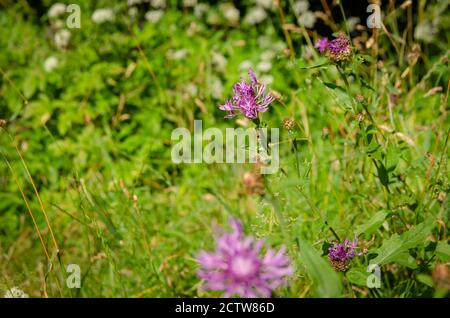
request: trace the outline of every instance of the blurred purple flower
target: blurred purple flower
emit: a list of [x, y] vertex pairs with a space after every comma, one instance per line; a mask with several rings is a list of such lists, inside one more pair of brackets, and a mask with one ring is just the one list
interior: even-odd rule
[[337, 38], [331, 41], [328, 46], [328, 49], [331, 60], [332, 59], [335, 61], [339, 61], [346, 60], [350, 57], [351, 53], [351, 48], [349, 39], [347, 38], [345, 34], [340, 34]]
[[346, 270], [348, 266], [350, 261], [355, 257], [363, 255], [363, 252], [357, 253], [356, 250], [358, 243], [358, 239], [356, 238], [352, 241], [346, 238], [343, 243], [338, 243], [332, 244], [329, 248], [329, 252], [328, 257], [333, 267], [337, 270], [341, 271]]
[[290, 264], [288, 257], [285, 256], [285, 250], [284, 246], [277, 252], [268, 246], [265, 255], [261, 255], [261, 250], [265, 243], [261, 240], [257, 240], [251, 236], [244, 235], [241, 223], [237, 220], [233, 219], [230, 223], [232, 227], [232, 232], [224, 234], [216, 239], [216, 250], [212, 252], [201, 251], [196, 258], [202, 268], [198, 271], [198, 276], [205, 280], [204, 289], [211, 290], [223, 291], [225, 297], [231, 297], [235, 295], [248, 298], [265, 297], [270, 297], [273, 289], [285, 284], [285, 277], [293, 273], [293, 269]]
[[266, 112], [270, 103], [271, 103], [276, 99], [270, 91], [266, 95], [266, 86], [260, 83], [257, 79], [255, 74], [251, 68], [248, 72], [251, 81], [249, 82], [242, 80], [233, 86], [233, 90], [234, 96], [223, 104], [218, 108], [229, 113], [224, 118], [231, 118], [237, 115], [236, 111], [240, 112], [246, 117], [250, 119], [256, 119], [259, 112]]
[[329, 42], [328, 38], [324, 37], [326, 38], [322, 38], [316, 41], [315, 48], [321, 53], [326, 52], [324, 51], [328, 50]]

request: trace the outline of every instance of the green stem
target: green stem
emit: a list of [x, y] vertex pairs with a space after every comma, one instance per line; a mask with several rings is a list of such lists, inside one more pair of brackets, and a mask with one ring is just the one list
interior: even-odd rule
[[349, 97], [350, 98], [354, 113], [356, 110], [356, 105], [353, 97], [350, 90], [350, 86], [348, 81], [340, 65], [336, 63], [336, 67], [340, 76], [343, 80], [345, 84], [347, 94]]
[[301, 175], [300, 170], [299, 154], [297, 146], [297, 142], [296, 137], [292, 137], [294, 138], [291, 138], [291, 141], [295, 154], [296, 165], [297, 175], [300, 180]]
[[305, 199], [307, 203], [310, 207], [316, 214], [320, 216], [321, 220], [323, 221], [325, 226], [328, 227], [328, 228], [339, 242], [341, 241], [339, 237], [332, 227], [327, 222], [322, 214], [306, 195], [302, 189], [300, 188], [302, 187], [297, 186], [297, 188], [302, 195]]

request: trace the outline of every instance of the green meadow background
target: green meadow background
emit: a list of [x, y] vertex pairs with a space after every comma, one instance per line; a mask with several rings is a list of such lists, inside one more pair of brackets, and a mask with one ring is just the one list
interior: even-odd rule
[[[448, 297], [450, 249], [448, 235], [450, 203], [449, 130], [449, 1], [386, 1], [381, 6], [384, 28], [373, 30], [366, 28], [367, 13], [352, 17], [352, 4], [346, 0], [340, 8], [334, 1], [321, 1], [300, 12], [296, 1], [220, 1], [192, 5], [187, 1], [167, 1], [165, 8], [156, 8], [155, 3], [128, 1], [72, 1], [80, 6], [81, 28], [67, 28], [68, 12], [51, 18], [48, 11], [53, 1], [0, 0], [0, 295], [15, 285], [32, 297], [216, 297], [222, 294], [202, 290], [195, 255], [201, 250], [214, 248], [215, 225], [226, 227], [231, 216], [242, 220], [246, 233], [265, 240], [276, 248], [285, 244], [295, 270], [286, 287], [275, 290], [273, 297]], [[252, 127], [252, 123], [241, 118], [226, 120], [217, 106], [232, 96], [232, 87], [252, 66], [260, 80], [281, 96], [260, 118], [267, 126], [280, 129], [280, 171], [258, 178], [253, 164], [176, 164], [171, 161], [172, 131], [180, 126], [193, 130], [194, 119], [202, 120], [204, 128]], [[341, 238], [358, 236], [367, 253], [355, 259], [348, 271], [336, 273], [327, 262], [326, 249], [335, 238], [330, 228]], [[317, 39], [340, 31], [350, 34], [354, 51], [351, 61], [342, 66], [341, 72], [312, 46]], [[368, 264], [378, 263], [381, 271], [381, 288], [367, 288]], [[81, 266], [81, 289], [67, 287], [69, 263]], [[95, 9], [111, 8], [114, 18], [100, 23], [92, 20]], [[264, 183], [261, 190], [244, 182], [249, 175]], [[282, 125], [285, 117], [295, 121], [291, 132]]]

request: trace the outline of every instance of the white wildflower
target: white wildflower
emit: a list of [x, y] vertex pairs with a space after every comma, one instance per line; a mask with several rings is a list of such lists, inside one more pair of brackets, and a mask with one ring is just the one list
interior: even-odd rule
[[350, 17], [347, 19], [347, 23], [349, 31], [351, 32], [355, 30], [358, 23], [360, 23], [360, 18], [358, 17]]
[[313, 12], [309, 11], [306, 11], [299, 16], [299, 24], [302, 24], [304, 27], [309, 28], [313, 28], [315, 23], [316, 23], [316, 17]]
[[265, 85], [269, 85], [273, 83], [274, 79], [273, 76], [269, 75], [264, 75], [262, 76], [261, 76], [259, 80], [260, 80], [261, 83]]
[[5, 293], [4, 298], [29, 298], [29, 295], [27, 294], [23, 291], [17, 287], [13, 287]]
[[197, 96], [198, 89], [196, 85], [192, 83], [189, 83], [185, 85], [184, 84], [183, 89], [184, 93], [188, 96], [186, 97], [193, 97]]
[[154, 24], [156, 24], [162, 17], [164, 13], [164, 11], [162, 10], [149, 10], [145, 15], [145, 19], [150, 22]]
[[267, 18], [267, 14], [264, 8], [258, 6], [256, 7], [252, 7], [247, 14], [244, 19], [245, 22], [251, 25], [254, 25], [260, 23], [266, 19]]
[[186, 7], [195, 7], [197, 4], [197, 0], [183, 0], [183, 6]]
[[304, 0], [298, 0], [300, 1], [296, 1], [293, 6], [293, 9], [296, 15], [299, 15], [306, 12], [309, 9], [310, 5], [308, 1]]
[[271, 9], [273, 6], [273, 0], [254, 0], [253, 2], [259, 6], [260, 6], [267, 9]]
[[226, 60], [225, 56], [220, 53], [216, 52], [213, 52], [212, 57], [212, 64], [216, 69], [220, 71], [224, 71], [226, 67], [227, 63], [227, 58]]
[[187, 36], [189, 37], [193, 37], [198, 31], [198, 25], [193, 21], [192, 21], [189, 26], [186, 32]]
[[438, 31], [436, 27], [431, 23], [427, 21], [425, 21], [416, 26], [414, 33], [414, 38], [425, 42], [431, 42]]
[[209, 5], [204, 3], [198, 3], [194, 8], [194, 15], [198, 17], [202, 17], [205, 13], [209, 11]]
[[221, 22], [221, 16], [215, 11], [211, 10], [208, 14], [206, 21], [209, 25], [219, 25]]
[[261, 72], [267, 72], [271, 70], [272, 66], [273, 65], [269, 62], [267, 61], [263, 61], [259, 63], [258, 63], [256, 67], [257, 70]]
[[275, 52], [271, 50], [267, 50], [263, 52], [262, 52], [260, 56], [261, 60], [265, 61], [269, 61], [273, 59], [275, 56]]
[[132, 7], [128, 9], [128, 15], [133, 18], [135, 18], [138, 14], [138, 9], [136, 7]]
[[158, 9], [162, 9], [166, 7], [166, 0], [151, 0], [151, 2], [150, 2], [152, 7]]
[[259, 46], [262, 48], [270, 49], [275, 52], [279, 52], [284, 50], [285, 48], [286, 47], [284, 42], [280, 41], [276, 41], [275, 43], [273, 37], [265, 35], [261, 35], [263, 36], [259, 36], [257, 40]]
[[284, 43], [280, 41], [277, 42], [272, 45], [272, 49], [273, 48], [275, 52], [279, 52], [283, 51], [286, 47], [285, 43]]
[[258, 37], [257, 41], [259, 46], [264, 48], [268, 48], [272, 46], [273, 42], [273, 38], [267, 35], [262, 35]]
[[55, 3], [49, 8], [48, 12], [48, 16], [51, 18], [55, 18], [65, 13], [66, 11], [66, 5], [62, 3]]
[[92, 17], [92, 21], [97, 24], [99, 24], [103, 23], [107, 21], [112, 21], [114, 18], [114, 13], [112, 9], [108, 8], [104, 8], [102, 9], [98, 9], [93, 12]]
[[49, 56], [44, 62], [44, 68], [46, 72], [50, 72], [57, 67], [59, 63], [58, 59], [54, 56]]
[[62, 30], [58, 30], [54, 35], [54, 40], [55, 44], [58, 49], [63, 49], [67, 47], [69, 43], [71, 36], [71, 34], [69, 30], [65, 29], [60, 29]]
[[219, 6], [220, 11], [222, 11], [225, 18], [230, 22], [235, 22], [239, 21], [240, 15], [240, 13], [238, 9], [231, 3], [226, 3]]
[[185, 58], [188, 54], [188, 50], [186, 49], [182, 49], [174, 51], [172, 50], [167, 51], [167, 53], [166, 55], [168, 59], [177, 60], [181, 60]]
[[137, 5], [143, 2], [141, 1], [143, 0], [127, 0], [127, 6], [131, 7], [132, 6]]
[[253, 67], [253, 65], [251, 61], [245, 60], [243, 61], [239, 64], [238, 68], [240, 71], [244, 71], [247, 72], [248, 70], [249, 69]]

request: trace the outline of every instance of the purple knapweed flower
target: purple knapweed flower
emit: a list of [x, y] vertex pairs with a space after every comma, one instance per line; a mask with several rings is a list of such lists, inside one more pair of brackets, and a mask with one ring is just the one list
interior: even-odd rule
[[352, 241], [346, 238], [343, 243], [338, 243], [332, 244], [329, 248], [329, 252], [328, 257], [331, 264], [336, 271], [343, 271], [347, 269], [350, 262], [353, 258], [359, 256], [363, 255], [363, 252], [357, 253], [356, 250], [358, 243], [358, 239], [356, 238]]
[[234, 96], [223, 104], [218, 108], [229, 113], [224, 118], [231, 118], [237, 115], [237, 111], [242, 113], [246, 117], [250, 119], [255, 119], [258, 117], [258, 113], [267, 111], [269, 104], [275, 100], [274, 95], [269, 91], [266, 95], [266, 86], [260, 83], [257, 79], [255, 74], [251, 68], [248, 72], [251, 81], [249, 82], [242, 80], [233, 86], [233, 90]]
[[328, 50], [329, 42], [328, 38], [324, 37], [326, 38], [322, 38], [316, 41], [315, 48], [321, 53], [323, 53]]
[[203, 251], [197, 256], [197, 260], [202, 268], [198, 272], [198, 276], [205, 280], [203, 288], [209, 290], [224, 291], [224, 297], [231, 297], [234, 295], [250, 298], [263, 297], [271, 297], [272, 290], [286, 283], [285, 277], [293, 273], [293, 269], [290, 264], [288, 257], [285, 256], [285, 250], [284, 246], [277, 252], [268, 246], [265, 254], [261, 256], [261, 251], [264, 245], [263, 240], [257, 240], [251, 236], [244, 235], [241, 223], [233, 218], [230, 222], [233, 232], [225, 233], [216, 239], [216, 250], [213, 252], [207, 252]]
[[331, 59], [335, 61], [341, 61], [346, 60], [350, 57], [351, 53], [351, 48], [349, 39], [347, 38], [345, 34], [340, 34], [337, 38], [331, 41], [328, 46], [328, 52]]

